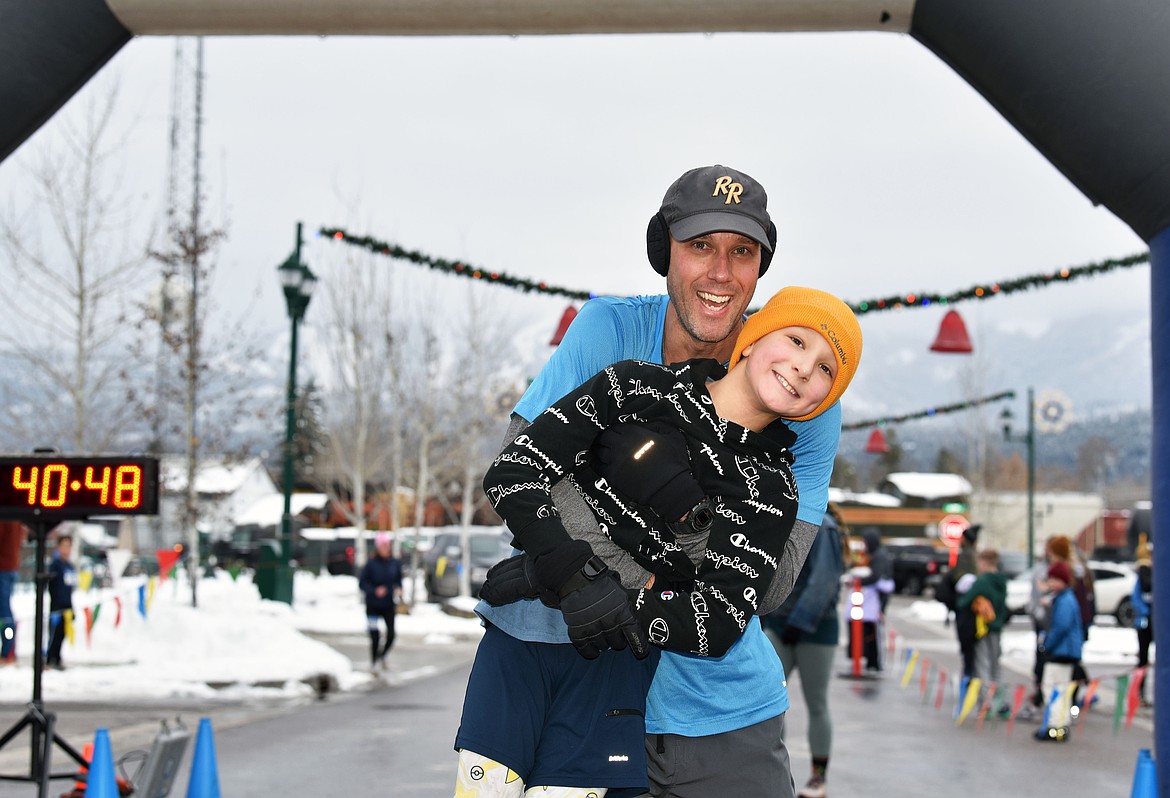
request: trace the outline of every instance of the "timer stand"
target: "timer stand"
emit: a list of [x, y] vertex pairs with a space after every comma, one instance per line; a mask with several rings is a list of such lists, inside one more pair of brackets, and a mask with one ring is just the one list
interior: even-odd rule
[[31, 730], [32, 746], [29, 775], [0, 775], [0, 780], [30, 781], [38, 783], [38, 798], [47, 798], [49, 780], [76, 777], [76, 772], [52, 774], [50, 766], [52, 748], [55, 744], [81, 766], [89, 766], [83, 756], [55, 732], [55, 714], [45, 711], [40, 691], [44, 663], [44, 596], [48, 578], [45, 562], [47, 533], [59, 521], [86, 519], [95, 515], [157, 515], [159, 459], [145, 456], [64, 456], [52, 449], [36, 449], [31, 456], [0, 456], [0, 519], [25, 521], [36, 537], [36, 610], [32, 700], [24, 716], [0, 738], [0, 749], [27, 727]]
[[0, 738], [0, 750], [28, 726], [32, 742], [29, 775], [0, 775], [0, 779], [6, 780], [34, 782], [38, 784], [38, 798], [46, 798], [49, 793], [49, 781], [53, 779], [76, 778], [79, 771], [51, 774], [52, 745], [56, 744], [81, 767], [89, 767], [87, 760], [55, 731], [56, 715], [45, 711], [41, 692], [44, 661], [44, 593], [49, 578], [45, 563], [46, 555], [46, 542], [49, 526], [45, 521], [35, 521], [29, 524], [35, 536], [36, 551], [34, 644], [32, 701], [28, 704], [25, 714]]

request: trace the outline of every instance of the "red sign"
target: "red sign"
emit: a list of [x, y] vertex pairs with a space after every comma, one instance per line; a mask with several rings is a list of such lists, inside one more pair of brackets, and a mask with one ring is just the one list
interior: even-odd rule
[[948, 547], [958, 547], [962, 539], [963, 533], [969, 526], [968, 520], [962, 516], [951, 514], [943, 517], [938, 524], [938, 536]]

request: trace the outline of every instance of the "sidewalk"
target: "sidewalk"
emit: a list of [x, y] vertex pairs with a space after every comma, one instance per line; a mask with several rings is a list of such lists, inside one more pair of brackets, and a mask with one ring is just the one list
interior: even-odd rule
[[[941, 707], [937, 707], [939, 665], [953, 675], [959, 664], [953, 628], [914, 620], [905, 603], [892, 604], [887, 623], [898, 639], [898, 649], [880, 678], [854, 680], [845, 647], [838, 648], [837, 675], [830, 684], [830, 709], [834, 725], [834, 747], [828, 782], [831, 796], [889, 796], [933, 798], [952, 795], [994, 795], [1000, 798], [1058, 795], [1062, 798], [1093, 798], [1129, 795], [1139, 749], [1153, 747], [1152, 709], [1140, 710], [1130, 729], [1123, 723], [1114, 734], [1114, 694], [1103, 680], [1099, 703], [1074, 723], [1071, 741], [1061, 744], [1035, 742], [1031, 737], [1039, 722], [1018, 720], [1013, 724], [987, 719], [980, 725], [973, 716], [956, 726], [954, 688], [946, 686]], [[788, 715], [787, 741], [798, 788], [807, 778], [809, 765], [804, 704], [797, 675], [788, 681], [792, 707]], [[906, 686], [902, 686], [906, 651], [915, 650], [935, 664], [924, 695], [920, 667]], [[1010, 674], [1012, 682], [1025, 683], [1031, 675], [1017, 672]]]

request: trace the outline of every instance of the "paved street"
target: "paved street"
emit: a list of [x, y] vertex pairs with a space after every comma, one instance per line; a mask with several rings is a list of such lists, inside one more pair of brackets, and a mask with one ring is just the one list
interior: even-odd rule
[[[450, 748], [474, 647], [470, 640], [438, 648], [405, 638], [398, 644], [386, 682], [370, 692], [336, 695], [294, 705], [182, 705], [140, 707], [56, 706], [64, 735], [78, 745], [91, 738], [96, 725], [109, 725], [116, 757], [151, 742], [160, 720], [180, 712], [192, 730], [204, 714], [213, 719], [221, 785], [225, 796], [281, 795], [291, 798], [345, 794], [424, 798], [450, 798], [455, 757]], [[1005, 723], [955, 726], [948, 692], [945, 708], [935, 709], [933, 686], [924, 702], [917, 678], [902, 689], [899, 669], [893, 667], [878, 680], [833, 679], [830, 698], [837, 738], [829, 780], [833, 796], [937, 796], [993, 794], [1000, 797], [1050, 795], [1072, 798], [1128, 795], [1138, 749], [1152, 746], [1151, 711], [1142, 709], [1132, 727], [1113, 733], [1111, 691], [1103, 688], [1102, 701], [1067, 745], [1041, 744], [1030, 739], [1035, 724], [1018, 723], [1009, 734]], [[897, 596], [890, 610], [890, 623], [905, 646], [920, 649], [952, 672], [958, 661], [950, 628], [915, 620], [907, 611], [910, 600]], [[803, 781], [808, 763], [798, 677], [793, 683], [788, 739], [798, 783]], [[11, 772], [27, 766], [27, 755], [15, 741], [0, 754], [0, 771]], [[333, 641], [360, 663], [366, 654], [360, 638]], [[0, 796], [35, 795], [30, 785], [0, 783]], [[188, 774], [185, 764], [172, 795], [184, 795]], [[17, 718], [22, 707], [5, 704], [3, 717]], [[850, 668], [842, 650], [838, 671], [846, 674]]]

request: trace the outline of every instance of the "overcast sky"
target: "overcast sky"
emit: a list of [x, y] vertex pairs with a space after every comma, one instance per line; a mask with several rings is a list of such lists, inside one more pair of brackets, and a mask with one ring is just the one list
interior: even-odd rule
[[[217, 301], [234, 308], [255, 297], [254, 324], [284, 335], [284, 305], [273, 270], [291, 252], [295, 223], [345, 227], [431, 254], [564, 286], [604, 293], [658, 293], [665, 285], [644, 260], [644, 230], [669, 183], [690, 167], [718, 162], [746, 171], [765, 184], [779, 232], [777, 259], [757, 290], [756, 305], [786, 284], [815, 285], [853, 301], [909, 291], [944, 292], [1142, 251], [1146, 246], [1106, 209], [1094, 207], [958, 76], [909, 36], [861, 33], [457, 38], [224, 38], [206, 40], [204, 171], [211, 216], [229, 227], [216, 281]], [[121, 81], [120, 117], [133, 142], [127, 180], [160, 208], [165, 187], [173, 39], [131, 41], [64, 113], [115, 75]], [[1148, 317], [1148, 266], [965, 309], [970, 326], [1016, 324], [1038, 335], [1052, 318], [1107, 308]], [[914, 310], [863, 316], [868, 352], [879, 346], [887, 325], [921, 328], [924, 348], [934, 336], [941, 310]], [[523, 298], [497, 287], [500, 307], [550, 333], [567, 302], [559, 298]], [[0, 193], [19, 196], [22, 158], [51, 139], [55, 119], [0, 166]], [[342, 244], [310, 241], [305, 260], [324, 273]], [[463, 281], [434, 275], [418, 289], [429, 297], [458, 292]], [[417, 272], [419, 267], [387, 261], [387, 268]]]

